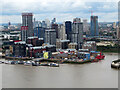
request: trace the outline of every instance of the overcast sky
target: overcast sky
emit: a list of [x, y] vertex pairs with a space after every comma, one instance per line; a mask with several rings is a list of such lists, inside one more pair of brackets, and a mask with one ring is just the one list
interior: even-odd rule
[[56, 18], [58, 22], [63, 22], [67, 20], [73, 20], [73, 18], [78, 17], [82, 19], [88, 19], [88, 21], [90, 20], [91, 10], [93, 11], [93, 15], [97, 15], [99, 17], [99, 21], [102, 22], [110, 22], [117, 21], [118, 13], [118, 1], [120, 0], [99, 0], [101, 1], [95, 0], [2, 0], [0, 6], [1, 6], [0, 9], [1, 13], [0, 18], [0, 23], [8, 23], [9, 20], [12, 23], [21, 23], [21, 13], [24, 12], [31, 12], [33, 13], [36, 20], [41, 20], [48, 19], [50, 20], [55, 17]]

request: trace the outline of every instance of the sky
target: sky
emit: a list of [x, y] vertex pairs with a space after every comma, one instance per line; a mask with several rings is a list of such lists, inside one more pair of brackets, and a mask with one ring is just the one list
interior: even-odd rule
[[98, 18], [99, 22], [116, 22], [118, 17], [118, 2], [119, 0], [84, 0], [1, 0], [0, 7], [0, 23], [8, 23], [10, 21], [12, 23], [21, 23], [22, 21], [21, 13], [26, 12], [32, 12], [34, 16], [35, 19], [36, 17], [36, 20], [40, 20], [39, 21], [47, 19], [51, 20], [55, 17], [58, 23], [59, 22], [63, 22], [69, 20], [73, 21], [72, 20], [77, 17], [82, 19], [87, 19], [89, 23], [92, 10], [93, 14], [93, 15], [97, 15], [99, 19]]

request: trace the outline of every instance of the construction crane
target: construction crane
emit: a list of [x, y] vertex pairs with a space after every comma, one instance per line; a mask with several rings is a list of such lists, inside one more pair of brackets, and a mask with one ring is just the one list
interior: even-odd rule
[[91, 12], [91, 16], [93, 16], [93, 10], [89, 11]]

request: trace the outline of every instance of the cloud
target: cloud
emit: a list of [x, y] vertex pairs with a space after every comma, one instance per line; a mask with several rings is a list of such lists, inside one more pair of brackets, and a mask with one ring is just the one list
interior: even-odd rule
[[[7, 22], [9, 20], [13, 22], [20, 22], [21, 20], [21, 13], [24, 12], [32, 12], [36, 18], [36, 19], [41, 20], [47, 18], [53, 19], [51, 18], [55, 17], [57, 18], [59, 22], [66, 20], [71, 20], [75, 17], [86, 18], [88, 18], [89, 20], [90, 14], [91, 9], [94, 13], [94, 14], [99, 16], [101, 20], [106, 20], [111, 21], [113, 20], [112, 18], [111, 20], [112, 16], [108, 19], [106, 19], [108, 17], [104, 17], [108, 14], [110, 15], [110, 14], [114, 15], [117, 11], [117, 4], [118, 0], [101, 0], [100, 2], [97, 0], [64, 0], [31, 0], [4, 0], [4, 2], [2, 2], [2, 9], [0, 9], [2, 12], [2, 16], [0, 16], [1, 17], [3, 17], [3, 22]], [[114, 20], [115, 21], [118, 19], [114, 18]], [[105, 15], [105, 16], [101, 16], [104, 15]], [[14, 17], [16, 18], [11, 18]]]

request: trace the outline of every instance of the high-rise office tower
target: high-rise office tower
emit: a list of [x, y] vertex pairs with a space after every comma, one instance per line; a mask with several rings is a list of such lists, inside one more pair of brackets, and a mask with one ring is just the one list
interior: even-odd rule
[[31, 13], [22, 13], [22, 20], [21, 33], [21, 39], [22, 41], [26, 41], [28, 37], [29, 37], [33, 36], [34, 32], [33, 27], [33, 14]]
[[48, 28], [52, 27], [50, 26], [50, 22], [49, 19], [45, 19], [45, 22], [47, 26], [47, 28]]
[[77, 43], [78, 47], [79, 50], [82, 46], [83, 40], [83, 24], [80, 19], [79, 17], [79, 19], [77, 18], [73, 20], [72, 31], [71, 37], [73, 37], [71, 39], [72, 43]]
[[120, 41], [120, 0], [118, 3], [118, 22], [117, 33], [117, 37]]
[[87, 19], [84, 19], [83, 22], [83, 31], [87, 33], [89, 30]]
[[45, 43], [49, 43], [51, 45], [56, 45], [56, 33], [55, 29], [49, 29], [45, 30]]
[[94, 37], [95, 36], [99, 36], [98, 23], [98, 16], [91, 16], [91, 24], [90, 31], [90, 35]]
[[65, 29], [65, 25], [64, 24], [60, 24], [58, 27], [58, 38], [61, 40], [65, 40], [66, 38]]
[[58, 24], [52, 24], [52, 29], [55, 29], [56, 33], [56, 37], [58, 40]]
[[67, 39], [71, 41], [71, 37], [72, 29], [72, 22], [70, 21], [66, 21], [65, 24], [65, 30], [67, 35]]

